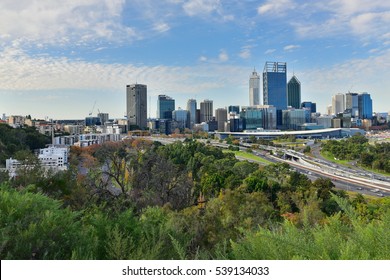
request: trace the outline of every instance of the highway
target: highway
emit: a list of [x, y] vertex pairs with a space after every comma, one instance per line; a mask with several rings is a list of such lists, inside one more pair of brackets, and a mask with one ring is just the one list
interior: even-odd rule
[[[343, 166], [317, 158], [310, 157], [296, 151], [283, 148], [279, 148], [268, 146], [259, 145], [259, 150], [254, 150], [253, 154], [274, 163], [280, 162], [284, 162], [290, 165], [292, 169], [304, 174], [310, 179], [314, 180], [318, 178], [323, 177], [331, 179], [337, 188], [349, 191], [357, 192], [363, 194], [381, 197], [390, 196], [390, 179], [389, 177], [368, 172], [367, 171], [355, 168], [354, 169]], [[165, 145], [177, 141], [184, 141], [184, 138], [157, 137], [144, 137], [153, 141], [158, 141]], [[226, 149], [231, 145], [214, 140], [200, 139], [198, 141]], [[244, 143], [240, 143], [240, 150], [252, 149], [252, 144]], [[274, 156], [277, 154], [283, 155], [282, 157]], [[248, 160], [243, 158], [237, 157], [241, 160]]]

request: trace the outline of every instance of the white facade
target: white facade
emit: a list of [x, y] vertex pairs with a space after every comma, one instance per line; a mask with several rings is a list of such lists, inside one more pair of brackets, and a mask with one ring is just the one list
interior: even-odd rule
[[260, 78], [256, 71], [255, 72], [255, 68], [250, 77], [249, 82], [249, 102], [250, 106], [260, 105], [259, 101], [260, 99]]
[[335, 94], [337, 95], [332, 96], [332, 114], [335, 115], [339, 113], [343, 113], [345, 109], [345, 95], [341, 93]]
[[39, 153], [38, 158], [43, 166], [52, 167], [57, 167], [61, 169], [62, 167], [66, 167], [68, 162], [69, 150], [69, 148], [65, 147], [61, 147], [61, 148], [53, 146], [44, 149], [40, 149]]
[[[46, 170], [51, 170], [55, 172], [60, 171], [67, 170], [68, 164], [69, 148], [65, 147], [59, 147], [51, 146], [44, 149], [39, 150], [38, 158], [41, 165]], [[17, 174], [17, 170], [22, 167], [21, 162], [15, 159], [11, 158], [6, 160], [6, 169], [8, 172], [10, 177], [15, 177]], [[28, 168], [30, 166], [22, 166]]]

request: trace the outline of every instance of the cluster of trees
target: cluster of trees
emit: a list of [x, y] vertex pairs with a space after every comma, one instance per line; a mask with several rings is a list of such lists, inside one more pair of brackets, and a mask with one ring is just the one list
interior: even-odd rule
[[344, 141], [340, 141], [332, 140], [328, 141], [322, 145], [323, 151], [328, 152], [333, 156], [341, 160], [357, 160], [359, 164], [365, 167], [373, 169], [378, 171], [382, 171], [390, 173], [390, 143], [376, 143], [372, 145], [368, 143], [368, 139], [362, 135], [356, 135]]
[[24, 175], [20, 174], [18, 181], [0, 182], [0, 259], [250, 259], [254, 258], [275, 259], [330, 259], [351, 258], [388, 259], [390, 255], [389, 225], [390, 221], [390, 201], [386, 198], [370, 201], [359, 195], [350, 199], [345, 192], [335, 190], [331, 180], [321, 179], [311, 182], [305, 175], [292, 171], [286, 163], [262, 167], [250, 162], [236, 160], [232, 153], [223, 153], [220, 149], [190, 140], [163, 146], [158, 142], [138, 139], [83, 148], [73, 147], [71, 153], [71, 167], [69, 171], [22, 179]]
[[43, 148], [50, 143], [50, 139], [51, 138], [39, 133], [34, 127], [28, 127], [28, 126], [20, 128], [13, 128], [6, 124], [0, 124], [0, 165], [4, 165], [6, 160], [12, 156], [18, 151], [24, 150], [28, 150], [32, 151], [36, 149]]

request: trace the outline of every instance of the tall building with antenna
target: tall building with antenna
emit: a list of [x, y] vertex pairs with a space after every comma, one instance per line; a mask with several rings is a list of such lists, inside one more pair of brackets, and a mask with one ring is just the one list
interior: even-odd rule
[[250, 106], [260, 105], [260, 100], [259, 102], [260, 96], [260, 78], [258, 74], [254, 67], [254, 69], [249, 79], [249, 102]]
[[272, 105], [276, 107], [277, 121], [277, 126], [282, 126], [282, 110], [287, 110], [287, 66], [285, 62], [266, 62], [263, 72], [263, 105]]

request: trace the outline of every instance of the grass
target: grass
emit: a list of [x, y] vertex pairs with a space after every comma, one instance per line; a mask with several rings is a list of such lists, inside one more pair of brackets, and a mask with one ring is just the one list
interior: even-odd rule
[[[339, 164], [349, 167], [351, 167], [350, 161], [346, 160], [335, 160], [333, 156], [328, 152], [325, 152], [321, 151], [321, 156], [323, 156], [326, 160]], [[388, 176], [390, 176], [390, 173], [380, 170], [375, 170], [359, 164], [358, 167], [361, 169], [378, 174]]]
[[324, 152], [322, 151], [320, 152], [322, 157], [323, 157], [327, 160], [338, 164], [344, 165], [350, 167], [351, 165], [349, 160], [338, 160], [334, 159], [334, 156], [328, 152]]
[[234, 153], [236, 157], [240, 157], [245, 159], [250, 160], [261, 163], [265, 164], [269, 164], [273, 163], [267, 160], [247, 152], [241, 151], [236, 151], [224, 150], [224, 152], [230, 152]]

